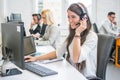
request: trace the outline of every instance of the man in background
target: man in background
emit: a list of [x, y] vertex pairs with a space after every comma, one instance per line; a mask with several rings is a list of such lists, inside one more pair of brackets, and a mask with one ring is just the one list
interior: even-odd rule
[[99, 31], [100, 33], [113, 35], [116, 36], [120, 36], [119, 32], [118, 31], [117, 23], [115, 19], [115, 12], [108, 12], [108, 16], [107, 14], [108, 19], [104, 21]]
[[[115, 19], [116, 15], [115, 17], [115, 12], [108, 12], [108, 16], [107, 14], [108, 19], [104, 21], [99, 31], [100, 33], [112, 35], [116, 38], [116, 37], [120, 36], [119, 30], [119, 26], [118, 28], [117, 23]], [[112, 60], [114, 63], [115, 59], [115, 52], [116, 44], [116, 40], [115, 38], [113, 45], [110, 56], [111, 59], [109, 60]]]
[[47, 28], [42, 25], [42, 28], [41, 25], [42, 21], [41, 16], [40, 14], [32, 14], [33, 20], [31, 23], [29, 31], [30, 33], [34, 38], [38, 38], [43, 36], [45, 32], [45, 28]]
[[39, 38], [40, 33], [39, 35], [40, 31], [40, 27], [41, 29], [40, 25], [41, 15], [39, 14], [32, 14], [33, 20], [31, 23], [29, 31], [32, 36], [37, 38], [38, 36]]

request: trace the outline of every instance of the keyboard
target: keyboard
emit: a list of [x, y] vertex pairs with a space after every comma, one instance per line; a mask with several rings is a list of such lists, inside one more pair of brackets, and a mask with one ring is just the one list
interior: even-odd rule
[[55, 71], [42, 66], [34, 63], [32, 62], [26, 62], [25, 64], [25, 68], [30, 71], [41, 76], [42, 77], [48, 76], [56, 74], [57, 74], [59, 73]]

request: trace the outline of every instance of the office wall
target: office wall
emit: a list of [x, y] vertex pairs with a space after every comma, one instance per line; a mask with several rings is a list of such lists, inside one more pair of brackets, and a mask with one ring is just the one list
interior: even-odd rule
[[93, 22], [95, 22], [99, 25], [97, 26], [100, 27], [102, 21], [106, 19], [107, 18], [107, 14], [109, 11], [113, 11], [116, 12], [116, 19], [118, 23], [119, 28], [120, 26], [120, 18], [119, 20], [120, 16], [120, 0], [93, 0], [93, 10], [92, 8], [93, 13], [92, 18], [93, 18]]
[[6, 0], [5, 6], [4, 10], [5, 8], [5, 12], [4, 15], [5, 13], [4, 17], [6, 18], [6, 16], [10, 16], [11, 13], [21, 13], [22, 17], [23, 22], [24, 20], [25, 26], [25, 27], [27, 35], [29, 35], [29, 29], [28, 31], [29, 28], [30, 22], [31, 24], [32, 16], [31, 16], [33, 12], [34, 14], [35, 9], [33, 8], [35, 5], [34, 6], [35, 0]]
[[0, 0], [0, 24], [3, 20], [3, 0]]
[[1, 39], [1, 23], [4, 22], [4, 8], [3, 10], [4, 4], [4, 0], [0, 0], [0, 45], [2, 40]]
[[[3, 11], [4, 13], [3, 8], [4, 4], [4, 0], [0, 0], [0, 46], [1, 44], [1, 40], [2, 42], [1, 35], [1, 24], [3, 21]], [[2, 58], [1, 46], [0, 47], [0, 61]]]

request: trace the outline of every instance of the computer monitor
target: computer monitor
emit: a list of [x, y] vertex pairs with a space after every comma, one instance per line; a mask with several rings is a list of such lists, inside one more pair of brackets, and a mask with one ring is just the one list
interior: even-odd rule
[[24, 69], [24, 35], [23, 37], [24, 28], [22, 24], [19, 24], [15, 23], [17, 24], [7, 23], [3, 23], [1, 24], [2, 38], [2, 53], [4, 58], [6, 58], [6, 55], [8, 59], [8, 56], [10, 60], [16, 65], [22, 69]]
[[20, 21], [18, 22], [22, 21], [21, 16], [21, 14], [19, 13], [12, 13], [10, 16], [10, 21], [15, 21], [17, 22]]
[[36, 52], [36, 46], [35, 48], [34, 38], [31, 36], [27, 36], [25, 37], [24, 38], [24, 53], [25, 55], [29, 55], [35, 52]]
[[21, 24], [19, 25], [23, 26], [23, 31], [24, 29], [23, 34], [25, 37], [26, 35], [26, 30], [25, 32], [24, 22], [18, 22], [12, 21], [7, 23], [14, 24]]

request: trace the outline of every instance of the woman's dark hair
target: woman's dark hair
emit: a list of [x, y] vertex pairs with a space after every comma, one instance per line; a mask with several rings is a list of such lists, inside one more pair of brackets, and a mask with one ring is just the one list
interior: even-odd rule
[[[87, 36], [91, 28], [91, 22], [89, 17], [88, 14], [86, 7], [81, 3], [73, 3], [75, 4], [71, 4], [69, 8], [67, 9], [77, 14], [80, 18], [81, 19], [85, 14], [87, 17], [87, 26], [86, 30], [85, 30], [80, 34], [81, 40], [81, 44], [79, 45], [82, 45], [86, 39]], [[69, 46], [71, 43], [74, 37], [75, 33], [75, 29], [71, 29], [70, 24], [69, 27], [69, 34], [66, 40], [67, 42], [67, 48], [68, 54], [67, 58], [71, 57], [70, 56], [69, 51]]]

